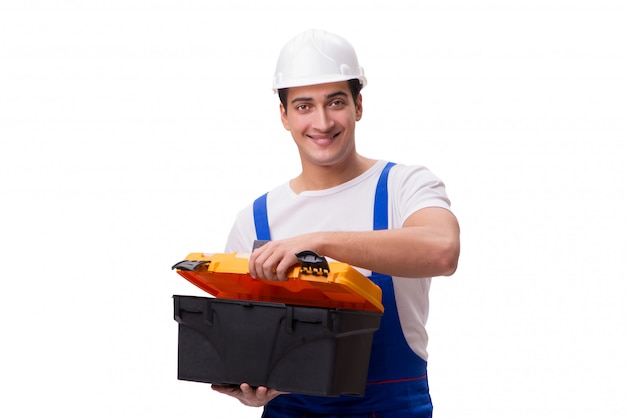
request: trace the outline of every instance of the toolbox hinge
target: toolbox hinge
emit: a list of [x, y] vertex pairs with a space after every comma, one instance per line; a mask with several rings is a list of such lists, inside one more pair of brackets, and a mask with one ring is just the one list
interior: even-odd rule
[[204, 271], [208, 270], [208, 267], [211, 261], [209, 260], [184, 260], [180, 262], [171, 267], [175, 269], [186, 271]]

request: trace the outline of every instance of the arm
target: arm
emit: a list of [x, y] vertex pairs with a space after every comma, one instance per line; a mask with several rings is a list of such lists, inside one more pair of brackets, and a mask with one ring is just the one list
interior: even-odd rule
[[417, 278], [450, 275], [455, 272], [460, 251], [459, 225], [452, 213], [442, 208], [431, 207], [422, 209], [412, 214], [405, 222], [402, 228], [389, 230], [356, 232], [321, 232], [302, 235], [288, 239], [271, 242], [256, 250], [250, 257], [250, 272], [252, 276], [276, 280], [286, 280], [286, 274], [293, 265], [297, 264], [296, 253], [303, 250], [312, 250], [320, 254], [351, 265], [390, 275]]

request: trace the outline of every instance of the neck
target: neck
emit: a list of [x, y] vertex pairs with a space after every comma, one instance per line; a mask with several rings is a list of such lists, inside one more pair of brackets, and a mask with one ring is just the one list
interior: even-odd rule
[[298, 194], [305, 191], [322, 190], [337, 186], [353, 179], [362, 174], [374, 165], [376, 161], [359, 155], [356, 155], [352, 161], [341, 164], [325, 166], [302, 163], [302, 173], [289, 183], [293, 191]]

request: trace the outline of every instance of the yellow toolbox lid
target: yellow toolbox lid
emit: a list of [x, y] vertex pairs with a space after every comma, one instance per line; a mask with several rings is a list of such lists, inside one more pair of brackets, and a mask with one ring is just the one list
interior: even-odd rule
[[236, 253], [224, 254], [190, 253], [185, 259], [172, 267], [183, 277], [201, 289], [218, 298], [285, 303], [284, 304], [330, 308], [337, 308], [383, 312], [381, 289], [375, 284], [348, 264], [334, 261], [328, 263], [325, 259], [310, 251], [299, 253], [300, 266], [294, 267], [287, 281], [276, 281], [252, 278], [249, 274], [248, 264], [249, 260], [247, 256]]

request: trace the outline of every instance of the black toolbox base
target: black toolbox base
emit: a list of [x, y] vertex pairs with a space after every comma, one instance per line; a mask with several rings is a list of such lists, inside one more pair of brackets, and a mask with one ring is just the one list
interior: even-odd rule
[[178, 379], [224, 385], [247, 383], [253, 386], [264, 386], [287, 392], [323, 396], [355, 395], [362, 396], [364, 392], [370, 356], [373, 334], [379, 328], [381, 313], [376, 312], [292, 306], [275, 303], [258, 302], [174, 295], [174, 316], [179, 325], [178, 350]]

